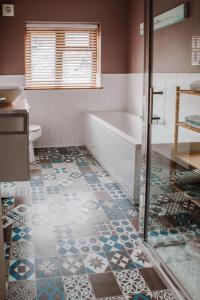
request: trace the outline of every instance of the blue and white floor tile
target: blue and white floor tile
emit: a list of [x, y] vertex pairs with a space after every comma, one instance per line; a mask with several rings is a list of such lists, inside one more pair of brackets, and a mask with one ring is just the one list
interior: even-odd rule
[[137, 244], [138, 236], [137, 231], [134, 227], [138, 217], [138, 209], [123, 191], [91, 155], [85, 147], [66, 147], [61, 148], [47, 148], [35, 149], [36, 159], [35, 163], [31, 165], [31, 182], [5, 183], [1, 184], [3, 199], [5, 246], [5, 258], [8, 265], [9, 263], [7, 300], [96, 300], [153, 299], [162, 299], [162, 295], [171, 300], [174, 299], [166, 288], [151, 291], [146, 281], [148, 273], [143, 277], [139, 270], [150, 269], [151, 265]]

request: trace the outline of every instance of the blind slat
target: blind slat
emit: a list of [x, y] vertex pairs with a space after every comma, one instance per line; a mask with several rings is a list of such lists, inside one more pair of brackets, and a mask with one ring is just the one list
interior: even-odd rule
[[97, 87], [97, 71], [99, 70], [100, 56], [98, 52], [100, 48], [99, 45], [98, 26], [94, 25], [89, 28], [84, 27], [79, 29], [76, 25], [75, 28], [62, 25], [59, 29], [57, 24], [55, 28], [49, 24], [46, 29], [44, 23], [42, 27], [36, 25], [32, 26], [28, 24], [26, 28], [26, 42], [25, 57], [26, 79], [26, 84], [27, 88], [70, 87]]

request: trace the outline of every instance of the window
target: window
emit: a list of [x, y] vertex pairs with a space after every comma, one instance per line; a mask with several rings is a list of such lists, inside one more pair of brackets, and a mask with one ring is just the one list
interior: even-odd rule
[[26, 80], [26, 87], [32, 89], [66, 88], [96, 88], [100, 87], [100, 67], [101, 63], [100, 50], [100, 30], [98, 25], [86, 24], [42, 24], [26, 24], [26, 43], [25, 58]]

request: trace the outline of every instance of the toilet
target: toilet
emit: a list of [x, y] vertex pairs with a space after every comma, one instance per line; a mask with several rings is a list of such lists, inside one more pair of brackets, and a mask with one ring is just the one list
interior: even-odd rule
[[33, 145], [34, 142], [40, 137], [41, 137], [42, 132], [41, 131], [41, 127], [40, 125], [30, 124], [29, 127], [29, 157], [30, 163], [33, 163], [35, 160]]

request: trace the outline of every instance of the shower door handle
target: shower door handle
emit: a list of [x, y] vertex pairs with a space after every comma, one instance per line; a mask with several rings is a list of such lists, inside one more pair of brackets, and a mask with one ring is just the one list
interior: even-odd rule
[[155, 92], [153, 87], [150, 87], [150, 95], [149, 110], [149, 125], [151, 125], [153, 120], [153, 96], [156, 95], [163, 95], [164, 93], [163, 91], [159, 91]]
[[154, 95], [153, 87], [150, 87], [149, 96], [150, 100], [149, 98], [149, 111], [148, 120], [148, 124], [150, 125], [152, 124], [153, 110], [153, 93]]
[[163, 91], [159, 91], [155, 92], [153, 90], [153, 95], [163, 95], [165, 93]]

